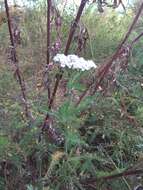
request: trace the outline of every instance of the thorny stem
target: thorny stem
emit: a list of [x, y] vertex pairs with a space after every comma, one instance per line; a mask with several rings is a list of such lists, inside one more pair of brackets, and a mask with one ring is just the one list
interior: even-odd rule
[[8, 25], [9, 32], [11, 45], [13, 49], [13, 62], [15, 66], [16, 70], [15, 73], [17, 77], [17, 79], [21, 88], [22, 97], [24, 102], [25, 110], [25, 114], [28, 119], [30, 115], [29, 114], [29, 110], [28, 106], [27, 99], [25, 91], [26, 90], [25, 87], [25, 83], [20, 71], [17, 58], [15, 46], [14, 41], [12, 30], [11, 21], [10, 17], [8, 4], [7, 0], [4, 1], [5, 4], [5, 8], [7, 17]]
[[[99, 78], [99, 79], [95, 87], [93, 94], [95, 94], [95, 93], [98, 89], [101, 83], [108, 72], [113, 63], [113, 61], [117, 59], [118, 55], [119, 54], [121, 49], [128, 39], [136, 23], [137, 22], [140, 15], [142, 11], [143, 7], [143, 3], [142, 3], [139, 9], [137, 14], [134, 19], [122, 42], [119, 45], [116, 51], [112, 57], [103, 68], [98, 76]], [[76, 105], [78, 106], [83, 99], [86, 95], [88, 91], [91, 87], [93, 85], [93, 81], [83, 93], [80, 97]]]
[[[75, 19], [70, 29], [69, 35], [68, 38], [66, 45], [66, 47], [64, 53], [66, 55], [67, 55], [72, 41], [73, 37], [79, 21], [82, 14], [84, 8], [88, 0], [82, 0], [80, 5]], [[56, 95], [57, 90], [59, 85], [60, 80], [62, 79], [63, 71], [61, 70], [59, 74], [57, 74], [56, 80], [54, 88], [49, 104], [49, 109], [51, 109], [54, 99]]]

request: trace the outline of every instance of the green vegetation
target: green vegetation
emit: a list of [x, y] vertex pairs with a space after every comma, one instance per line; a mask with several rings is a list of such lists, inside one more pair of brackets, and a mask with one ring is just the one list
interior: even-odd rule
[[[128, 40], [123, 46], [114, 60], [112, 65], [107, 73], [98, 86], [97, 85], [104, 70], [104, 67], [109, 61], [124, 37], [136, 14], [139, 8], [138, 2], [132, 7], [128, 7], [122, 14], [112, 7], [105, 7], [104, 13], [100, 13], [98, 1], [86, 8], [82, 15], [71, 44], [69, 54], [77, 54], [81, 57], [94, 61], [98, 69], [81, 72], [66, 68], [63, 69], [62, 75], [55, 98], [50, 108], [48, 96], [50, 88], [50, 101], [55, 87], [55, 81], [62, 73], [57, 64], [52, 64], [54, 55], [58, 53], [64, 53], [71, 25], [75, 17], [73, 9], [70, 13], [65, 9], [64, 11], [58, 11], [58, 1], [51, 11], [51, 35], [50, 64], [47, 70], [47, 24], [46, 6], [45, 1], [36, 1], [32, 8], [24, 8], [18, 17], [18, 27], [21, 31], [20, 44], [17, 44], [16, 51], [18, 62], [25, 89], [23, 90], [27, 99], [23, 99], [21, 87], [18, 82], [17, 71], [13, 63], [8, 31], [7, 22], [0, 25], [0, 141], [0, 190], [116, 190], [134, 190], [135, 187], [143, 183], [143, 97], [143, 37], [136, 41], [130, 49], [129, 48], [136, 37], [141, 33], [143, 28], [141, 15]], [[91, 86], [84, 97], [82, 95], [91, 84]], [[26, 105], [28, 108], [28, 115], [26, 115]], [[48, 120], [44, 123], [46, 114]]]

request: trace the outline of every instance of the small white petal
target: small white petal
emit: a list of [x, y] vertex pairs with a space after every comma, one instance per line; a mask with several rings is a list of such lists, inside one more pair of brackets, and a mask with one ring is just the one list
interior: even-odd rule
[[66, 66], [71, 69], [71, 68], [74, 69], [85, 71], [86, 70], [90, 70], [91, 68], [95, 68], [97, 67], [93, 61], [91, 60], [86, 60], [82, 57], [78, 57], [77, 55], [70, 55], [66, 56], [63, 54], [57, 54], [53, 59], [54, 62], [57, 62], [61, 64], [61, 67], [66, 67]]

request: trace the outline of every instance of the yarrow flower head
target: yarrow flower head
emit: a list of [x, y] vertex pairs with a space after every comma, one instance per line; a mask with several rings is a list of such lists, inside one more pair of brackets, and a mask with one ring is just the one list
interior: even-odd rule
[[83, 71], [89, 70], [93, 68], [94, 70], [97, 67], [95, 63], [91, 60], [86, 60], [82, 57], [78, 57], [77, 55], [67, 55], [67, 56], [63, 54], [57, 54], [53, 59], [53, 60], [55, 63], [59, 63], [62, 68], [63, 68], [67, 67], [71, 69], [75, 69]]

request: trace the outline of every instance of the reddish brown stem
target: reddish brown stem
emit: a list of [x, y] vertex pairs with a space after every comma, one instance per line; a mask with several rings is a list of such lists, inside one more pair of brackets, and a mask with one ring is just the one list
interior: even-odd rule
[[50, 24], [50, 18], [51, 4], [51, 0], [47, 0], [47, 6], [48, 4], [47, 11], [47, 66], [49, 64], [50, 60], [50, 29], [51, 31]]
[[[47, 10], [47, 65], [49, 65], [50, 61], [50, 43], [51, 31], [50, 18], [51, 14], [50, 16], [51, 10], [51, 0], [47, 0], [47, 7], [48, 5]], [[50, 99], [50, 93], [51, 95], [50, 88], [50, 87], [49, 84], [47, 88], [48, 92], [48, 102]]]
[[67, 55], [72, 41], [73, 37], [79, 21], [82, 14], [84, 8], [87, 2], [87, 0], [82, 0], [80, 6], [76, 17], [70, 29], [69, 35], [66, 46], [64, 53], [66, 55]]
[[[66, 45], [66, 47], [64, 53], [66, 55], [67, 55], [70, 48], [71, 43], [76, 29], [81, 16], [84, 8], [86, 4], [86, 2], [89, 0], [82, 0], [80, 5], [75, 19], [70, 29], [69, 35], [68, 38]], [[58, 73], [57, 76], [54, 88], [49, 104], [49, 109], [51, 109], [54, 99], [56, 95], [57, 90], [59, 85], [60, 80], [62, 79], [63, 71], [61, 71], [59, 75]]]
[[[101, 83], [108, 72], [113, 63], [113, 61], [117, 59], [118, 55], [119, 54], [121, 49], [128, 39], [130, 34], [131, 34], [132, 31], [141, 13], [143, 8], [143, 3], [142, 3], [139, 9], [137, 14], [134, 19], [131, 25], [128, 30], [128, 31], [125, 36], [121, 43], [119, 45], [116, 51], [112, 57], [103, 68], [101, 72], [99, 73], [102, 74], [98, 76], [99, 80], [98, 80], [93, 93], [94, 95], [95, 93], [98, 89]], [[80, 103], [86, 95], [88, 91], [91, 87], [93, 85], [93, 81], [83, 93], [80, 97], [76, 105], [79, 105]]]
[[[76, 28], [81, 16], [86, 3], [89, 0], [82, 0], [79, 8], [78, 11], [77, 15], [74, 21], [72, 26], [71, 27], [68, 38], [67, 43], [64, 54], [67, 55], [69, 49], [73, 38], [74, 33], [76, 29]], [[50, 123], [49, 113], [48, 112], [45, 118], [42, 127], [41, 125], [42, 131], [46, 129], [47, 133], [54, 142], [55, 139], [54, 134], [56, 134], [56, 130], [54, 128], [52, 129], [53, 133], [49, 132], [51, 131], [51, 128], [49, 123]], [[63, 75], [63, 71], [61, 68], [60, 73], [57, 74], [56, 79], [55, 85], [53, 91], [53, 92], [50, 99], [48, 108], [51, 109], [54, 101], [54, 97], [55, 98], [59, 83]], [[64, 141], [63, 139], [62, 141]]]
[[29, 111], [28, 107], [26, 94], [25, 91], [25, 83], [20, 71], [18, 63], [18, 59], [17, 58], [15, 46], [14, 41], [12, 30], [11, 20], [10, 17], [8, 4], [7, 0], [3, 1], [5, 2], [5, 7], [6, 13], [8, 24], [8, 26], [10, 38], [11, 45], [13, 49], [13, 64], [14, 64], [16, 69], [15, 73], [17, 77], [19, 84], [21, 88], [22, 97], [24, 101], [25, 110], [25, 114], [28, 119], [29, 115]]
[[58, 86], [63, 74], [63, 73], [62, 69], [60, 72], [62, 72], [58, 74], [57, 73], [56, 80], [53, 92], [51, 96], [48, 108], [51, 109], [52, 107], [53, 101], [54, 103], [54, 98], [55, 98]]
[[124, 171], [120, 173], [112, 175], [102, 177], [92, 178], [86, 179], [83, 181], [81, 182], [84, 184], [90, 183], [94, 183], [100, 180], [112, 180], [116, 178], [125, 177], [135, 175], [143, 174], [143, 169], [135, 169], [137, 170]]
[[[8, 27], [10, 36], [11, 45], [14, 46], [14, 41], [12, 31], [11, 22], [10, 17], [8, 4], [7, 0], [5, 0], [5, 6], [7, 18], [8, 23]], [[16, 58], [15, 56], [15, 60], [16, 62]]]
[[130, 45], [131, 47], [143, 36], [143, 32], [137, 36], [131, 43]]

